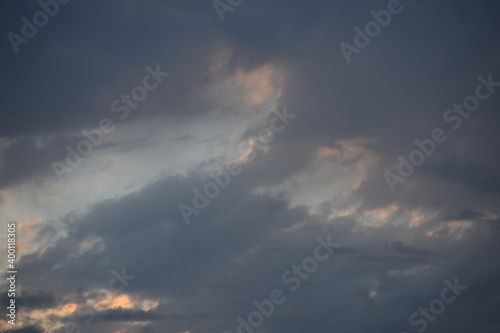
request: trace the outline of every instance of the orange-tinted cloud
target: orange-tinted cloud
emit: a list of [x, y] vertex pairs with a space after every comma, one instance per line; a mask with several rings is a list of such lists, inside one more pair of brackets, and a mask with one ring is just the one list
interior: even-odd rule
[[[52, 308], [40, 309], [36, 309], [29, 311], [25, 311], [20, 308], [16, 317], [16, 329], [20, 329], [27, 326], [34, 325], [40, 326], [47, 332], [52, 332], [63, 327], [61, 319], [74, 313], [77, 309], [78, 305], [74, 303], [67, 303]], [[13, 326], [4, 322], [0, 322], [0, 330], [8, 329], [12, 329]]]
[[397, 212], [399, 208], [395, 205], [394, 204], [386, 207], [372, 210], [366, 211], [364, 215], [374, 217], [378, 219], [386, 219], [396, 212]]
[[255, 105], [260, 105], [267, 101], [271, 101], [278, 98], [281, 93], [281, 87], [283, 79], [282, 75], [278, 69], [269, 64], [265, 65], [252, 71], [246, 71], [240, 68], [236, 72], [233, 77], [234, 83], [244, 89], [245, 100], [249, 103]]
[[376, 165], [378, 159], [376, 155], [366, 147], [370, 142], [370, 140], [359, 138], [354, 139], [337, 141], [334, 146], [324, 146], [320, 147], [316, 150], [316, 154], [319, 160], [321, 160], [336, 164], [341, 164], [359, 173], [359, 176], [351, 188], [354, 190], [358, 189], [361, 185], [368, 177], [369, 170]]
[[216, 50], [209, 60], [209, 71], [214, 74], [222, 73], [226, 70], [229, 62], [232, 56], [233, 52], [229, 45], [221, 42], [216, 45]]
[[445, 235], [449, 237], [461, 238], [465, 232], [469, 229], [473, 228], [474, 224], [470, 221], [448, 221], [437, 226], [431, 229], [426, 232], [427, 236], [431, 237], [437, 235]]
[[23, 222], [17, 225], [17, 231], [24, 234], [28, 233], [38, 226], [42, 220], [38, 218], [35, 218], [26, 222]]
[[17, 246], [17, 251], [19, 256], [26, 252], [30, 245], [32, 245], [39, 236], [39, 234], [36, 230], [42, 220], [37, 218], [18, 224], [17, 229], [17, 235], [18, 239]]

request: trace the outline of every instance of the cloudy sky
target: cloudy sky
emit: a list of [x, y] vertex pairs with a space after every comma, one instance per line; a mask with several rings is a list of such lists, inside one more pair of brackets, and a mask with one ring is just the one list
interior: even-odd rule
[[7, 224], [16, 223], [16, 325], [7, 316], [9, 282], [3, 277], [0, 283], [0, 332], [191, 333], [417, 332], [500, 333], [500, 257], [500, 157], [499, 153], [500, 99], [500, 4], [493, 0], [374, 0], [370, 1], [302, 0], [69, 0], [7, 1], [1, 3], [2, 56], [0, 139], [0, 272], [7, 277]]

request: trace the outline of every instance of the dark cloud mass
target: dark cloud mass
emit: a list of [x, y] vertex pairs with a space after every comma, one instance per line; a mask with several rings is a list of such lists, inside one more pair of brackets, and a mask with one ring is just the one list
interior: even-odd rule
[[[494, 1], [440, 0], [313, 1], [269, 0], [240, 0], [5, 1], [0, 6], [3, 39], [0, 84], [3, 106], [0, 121], [0, 270], [8, 279], [8, 223], [16, 223], [15, 291], [11, 280], [0, 281], [0, 333], [62, 332], [129, 333], [162, 332], [185, 333], [419, 332], [500, 333], [499, 307], [500, 167], [498, 128], [500, 124], [500, 4]], [[15, 318], [10, 308], [15, 299]]]

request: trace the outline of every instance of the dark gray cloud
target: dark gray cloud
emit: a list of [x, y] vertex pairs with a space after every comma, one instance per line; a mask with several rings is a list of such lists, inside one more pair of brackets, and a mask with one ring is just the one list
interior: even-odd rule
[[162, 315], [150, 311], [136, 310], [116, 309], [118, 310], [107, 310], [96, 314], [96, 320], [99, 321], [135, 321], [133, 322], [142, 321], [156, 321], [165, 319]]
[[[50, 308], [56, 306], [57, 302], [54, 294], [46, 291], [40, 290], [31, 290], [23, 290], [22, 294], [18, 297], [17, 297], [16, 301], [19, 307], [29, 309], [39, 309]], [[2, 294], [3, 295], [2, 302], [8, 302], [8, 297], [6, 296], [8, 293], [6, 289]]]
[[[1, 43], [3, 111], [0, 121], [0, 218], [24, 224], [38, 217], [41, 222], [20, 232], [21, 252], [19, 268], [23, 291], [17, 301], [27, 311], [54, 311], [43, 320], [25, 316], [22, 328], [3, 332], [65, 332], [57, 323], [76, 322], [85, 332], [236, 332], [238, 316], [245, 318], [255, 309], [252, 302], [266, 300], [273, 289], [282, 289], [287, 299], [258, 330], [262, 332], [318, 332], [415, 331], [408, 321], [411, 314], [440, 296], [444, 280], [457, 278], [469, 288], [429, 325], [428, 331], [498, 333], [498, 299], [499, 173], [498, 134], [500, 90], [495, 92], [455, 131], [442, 119], [445, 111], [475, 92], [480, 74], [500, 82], [499, 4], [491, 2], [404, 0], [403, 9], [348, 65], [338, 44], [353, 41], [355, 25], [362, 27], [372, 18], [369, 11], [387, 8], [387, 1], [363, 1], [355, 4], [326, 1], [243, 1], [220, 22], [211, 1], [148, 1], [74, 1], [60, 7], [60, 12], [15, 55], [7, 38]], [[210, 181], [209, 172], [237, 157], [231, 144], [254, 138], [269, 122], [268, 103], [296, 116], [254, 160], [242, 164], [242, 170], [187, 226], [179, 211], [179, 203], [193, 204], [193, 188], [201, 189]], [[50, 163], [66, 161], [66, 146], [74, 147], [84, 138], [80, 131], [94, 129], [105, 116], [118, 127], [62, 184], [57, 184]], [[437, 126], [450, 136], [392, 193], [383, 172], [397, 169], [398, 155], [407, 157], [416, 147], [414, 139], [427, 139]], [[111, 102], [142, 82], [146, 67], [158, 64], [171, 74], [122, 122], [111, 110]], [[313, 254], [318, 238], [330, 236], [342, 246], [293, 292], [282, 278], [284, 272]], [[0, 26], [4, 32], [21, 32], [21, 18], [40, 10], [36, 2], [2, 3]], [[106, 290], [122, 269], [133, 277], [120, 293]], [[88, 321], [74, 309], [93, 309], [95, 318]], [[1, 304], [9, 301], [2, 292]]]
[[[361, 331], [373, 326], [391, 330], [402, 329], [408, 325], [406, 318], [420, 306], [424, 306], [439, 294], [443, 279], [457, 276], [471, 288], [449, 318], [439, 318], [454, 327], [459, 311], [468, 311], [468, 299], [499, 292], [493, 277], [488, 288], [474, 285], [490, 282], [482, 275], [494, 268], [497, 227], [479, 224], [472, 232], [465, 235], [459, 241], [450, 239], [448, 232], [437, 233], [434, 238], [427, 238], [423, 227], [412, 230], [405, 226], [389, 225], [359, 234], [360, 222], [350, 219], [334, 219], [325, 224], [301, 208], [290, 208], [287, 203], [271, 197], [239, 194], [234, 189], [214, 202], [214, 207], [204, 212], [203, 219], [192, 226], [185, 226], [178, 214], [174, 199], [168, 195], [189, 188], [187, 179], [167, 179], [162, 182], [150, 185], [139, 194], [134, 194], [117, 201], [108, 201], [93, 208], [88, 214], [66, 218], [69, 228], [68, 237], [60, 240], [41, 256], [25, 256], [22, 263], [26, 284], [39, 281], [51, 289], [57, 287], [60, 292], [73, 294], [80, 285], [86, 290], [105, 287], [111, 276], [109, 267], [119, 269], [124, 264], [127, 273], [136, 277], [125, 290], [136, 297], [159, 298], [166, 302], [155, 311], [173, 321], [151, 324], [158, 329], [166, 328], [199, 332], [212, 329], [221, 330], [235, 328], [235, 317], [252, 312], [252, 301], [263, 299], [275, 288], [289, 289], [281, 280], [281, 274], [293, 264], [299, 263], [314, 250], [315, 237], [330, 234], [336, 240], [342, 240], [344, 250], [340, 250], [294, 293], [288, 292], [289, 299], [264, 328], [270, 330], [284, 327], [298, 332], [305, 327], [312, 326], [324, 331], [341, 324], [350, 332]], [[88, 237], [103, 239], [104, 248], [98, 246], [79, 256], [74, 250]], [[110, 310], [103, 318], [116, 318], [126, 322], [129, 316], [147, 315], [142, 312]], [[398, 304], [398, 312], [389, 320], [390, 305]], [[495, 322], [491, 317], [476, 327], [480, 329]], [[354, 313], [368, 316], [365, 322], [356, 321]], [[397, 240], [404, 233], [409, 243]], [[282, 250], [269, 252], [269, 246]], [[316, 304], [315, 308], [303, 307], [307, 304]], [[381, 296], [370, 297], [372, 290]], [[54, 275], [61, 277], [56, 283]], [[426, 274], [417, 274], [420, 269]]]
[[4, 333], [44, 333], [44, 330], [39, 327], [35, 326], [28, 326], [21, 328], [17, 329], [13, 329], [1, 331]]

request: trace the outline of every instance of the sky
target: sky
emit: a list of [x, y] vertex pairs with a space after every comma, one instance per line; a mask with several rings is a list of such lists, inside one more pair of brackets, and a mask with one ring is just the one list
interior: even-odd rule
[[[0, 333], [148, 333], [152, 332], [197, 333], [412, 332], [500, 333], [499, 239], [500, 235], [500, 112], [500, 4], [493, 0], [374, 0], [370, 1], [302, 0], [19, 0], [0, 3], [2, 111], [0, 121], [0, 269]], [[9, 266], [9, 253], [16, 255], [14, 279]], [[15, 253], [8, 252], [8, 239], [15, 237]]]

